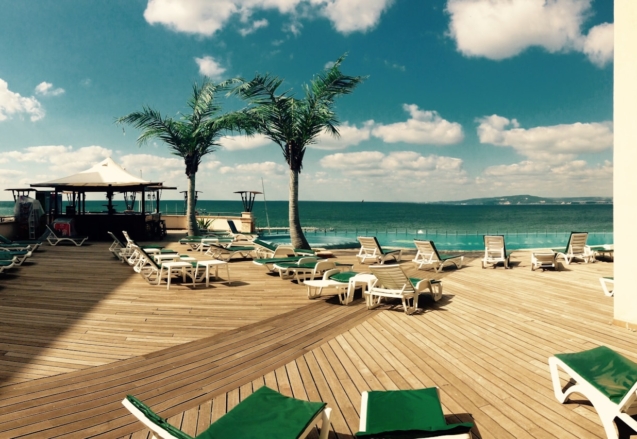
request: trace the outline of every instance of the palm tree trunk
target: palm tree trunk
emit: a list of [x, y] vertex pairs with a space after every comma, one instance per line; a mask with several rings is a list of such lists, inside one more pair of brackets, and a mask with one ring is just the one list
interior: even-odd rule
[[196, 173], [192, 173], [187, 175], [188, 182], [186, 214], [187, 218], [187, 232], [189, 236], [193, 236], [198, 235], [199, 231], [198, 230], [195, 213], [195, 196], [196, 192], [195, 179]]
[[301, 227], [298, 206], [298, 193], [299, 185], [298, 183], [299, 171], [290, 169], [289, 189], [289, 224], [291, 241], [294, 248], [306, 249], [310, 249], [309, 244], [305, 237]]

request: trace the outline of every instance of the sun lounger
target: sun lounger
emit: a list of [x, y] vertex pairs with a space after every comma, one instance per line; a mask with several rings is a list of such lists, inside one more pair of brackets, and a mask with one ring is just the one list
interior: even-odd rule
[[442, 296], [442, 282], [437, 280], [410, 278], [407, 276], [399, 265], [391, 265], [387, 266], [377, 265], [370, 266], [371, 273], [378, 279], [367, 295], [367, 305], [368, 309], [373, 309], [380, 305], [383, 298], [396, 298], [401, 299], [404, 310], [406, 314], [413, 314], [417, 309], [419, 295], [424, 294], [426, 290], [432, 297], [434, 301], [438, 301]]
[[[313, 431], [316, 423], [321, 419], [321, 428], [319, 439], [327, 439], [329, 431], [329, 425], [330, 409], [322, 402], [313, 402], [301, 400], [285, 396], [276, 391], [264, 386], [260, 388], [243, 400], [231, 410], [213, 423], [194, 439], [230, 438], [237, 439], [292, 439], [303, 438]], [[168, 423], [167, 420], [154, 413], [150, 408], [133, 396], [129, 395], [121, 402], [125, 407], [159, 438], [166, 439], [186, 439], [191, 438], [177, 428]]]
[[1, 273], [15, 266], [16, 264], [14, 260], [12, 259], [5, 259], [7, 260], [0, 259], [0, 273]]
[[307, 287], [308, 299], [313, 299], [321, 296], [323, 289], [328, 288], [334, 288], [339, 298], [339, 302], [343, 305], [347, 305], [352, 302], [355, 290], [358, 286], [362, 286], [363, 290], [363, 294], [371, 288], [376, 280], [372, 275], [365, 273], [360, 273], [352, 271], [342, 271], [338, 268], [334, 268], [324, 272], [322, 279], [312, 280], [305, 280], [304, 283]]
[[233, 220], [226, 220], [228, 224], [230, 230], [230, 234], [234, 239], [234, 241], [251, 241], [259, 235], [256, 234], [239, 232]]
[[369, 259], [373, 262], [382, 264], [389, 259], [393, 259], [397, 262], [401, 261], [402, 254], [402, 250], [383, 250], [376, 237], [358, 237], [361, 247], [357, 256], [361, 263], [365, 263], [365, 261]]
[[346, 268], [350, 269], [354, 264], [347, 264], [326, 260], [319, 260], [315, 257], [307, 257], [295, 262], [281, 262], [274, 264], [274, 271], [278, 271], [281, 278], [286, 279], [294, 278], [299, 283], [305, 280], [313, 280], [317, 277], [322, 275], [325, 271], [337, 268], [340, 269]]
[[251, 258], [255, 250], [253, 246], [236, 246], [232, 245], [225, 247], [212, 243], [208, 243], [209, 247], [205, 254], [208, 255], [215, 259], [223, 260], [228, 261], [232, 258], [238, 255], [242, 258]]
[[470, 439], [473, 423], [465, 423], [447, 424], [442, 408], [439, 391], [436, 387], [410, 390], [366, 391], [362, 393], [361, 403], [359, 432], [354, 435], [358, 438], [427, 438]]
[[274, 271], [274, 264], [281, 262], [296, 262], [300, 260], [303, 256], [291, 256], [287, 257], [281, 257], [269, 258], [253, 259], [253, 263], [257, 265], [263, 266], [270, 272]]
[[440, 272], [445, 265], [453, 264], [457, 268], [461, 268], [463, 264], [464, 256], [460, 255], [448, 256], [441, 256], [438, 251], [433, 241], [419, 240], [413, 240], [417, 249], [417, 253], [413, 261], [418, 269], [422, 269], [423, 266], [427, 266], [439, 272]]
[[46, 238], [50, 245], [55, 246], [60, 243], [67, 241], [71, 242], [77, 246], [81, 246], [88, 238], [87, 236], [65, 236], [57, 235], [54, 230], [47, 224], [46, 226], [49, 231], [49, 235]]
[[532, 252], [531, 257], [531, 267], [532, 271], [539, 269], [545, 270], [550, 268], [557, 269], [558, 267], [556, 259], [556, 253], [552, 252]]
[[504, 237], [503, 235], [484, 235], [485, 252], [482, 261], [482, 267], [483, 269], [492, 264], [494, 269], [500, 262], [504, 264], [505, 269], [508, 269], [510, 264], [510, 259], [511, 253], [507, 252]]
[[[576, 353], [557, 354], [548, 360], [550, 369], [554, 393], [559, 402], [564, 403], [574, 392], [582, 395], [589, 400], [599, 415], [607, 437], [617, 439], [618, 435], [614, 421], [616, 417], [621, 419], [624, 423], [637, 432], [637, 421], [631, 417], [637, 414], [637, 364], [629, 360], [606, 346], [601, 346], [596, 348]], [[559, 373], [560, 369], [568, 375], [570, 386], [563, 388]]]
[[32, 256], [32, 252], [27, 250], [0, 250], [0, 260], [9, 260], [13, 261], [16, 266], [20, 266], [28, 258]]
[[42, 241], [36, 240], [10, 240], [2, 235], [0, 235], [0, 247], [4, 245], [15, 246], [22, 246], [26, 247], [29, 251], [35, 251], [42, 243]]
[[614, 287], [614, 277], [601, 277], [599, 280], [602, 288], [606, 296], [613, 296], [614, 294], [614, 290], [609, 287], [609, 285]]
[[556, 249], [552, 250], [557, 253], [557, 257], [560, 257], [564, 259], [566, 264], [568, 265], [576, 259], [583, 259], [585, 263], [591, 262], [595, 262], [595, 254], [592, 252], [590, 247], [586, 245], [588, 234], [587, 232], [571, 232], [566, 248]]

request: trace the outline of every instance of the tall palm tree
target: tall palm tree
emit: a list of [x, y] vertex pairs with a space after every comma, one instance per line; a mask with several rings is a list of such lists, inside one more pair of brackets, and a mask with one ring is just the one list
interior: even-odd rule
[[268, 74], [255, 76], [251, 81], [238, 85], [232, 92], [247, 102], [249, 106], [243, 111], [251, 120], [255, 131], [261, 133], [280, 146], [289, 168], [289, 222], [291, 241], [295, 248], [310, 248], [301, 228], [298, 205], [299, 175], [302, 169], [304, 154], [308, 145], [316, 142], [316, 137], [324, 131], [334, 136], [339, 136], [338, 128], [339, 122], [334, 111], [334, 104], [337, 97], [351, 93], [354, 89], [365, 77], [358, 76], [354, 77], [344, 75], [340, 70], [340, 66], [344, 59], [344, 54], [329, 68], [314, 77], [309, 84], [304, 85], [305, 97], [297, 100], [287, 92], [277, 92], [284, 80]]
[[137, 141], [140, 146], [155, 138], [161, 140], [169, 146], [171, 153], [184, 159], [185, 165], [185, 173], [188, 179], [187, 202], [186, 210], [188, 234], [193, 235], [199, 234], [195, 214], [196, 174], [203, 157], [217, 150], [222, 132], [229, 130], [240, 130], [245, 126], [245, 131], [250, 134], [250, 127], [244, 123], [246, 115], [240, 112], [236, 112], [218, 115], [221, 108], [215, 100], [215, 93], [225, 89], [237, 80], [231, 80], [215, 85], [206, 77], [200, 85], [195, 83], [188, 104], [191, 110], [191, 114], [184, 114], [177, 120], [167, 116], [163, 116], [157, 111], [145, 105], [141, 110], [116, 119], [116, 123], [124, 123], [129, 124], [142, 131]]

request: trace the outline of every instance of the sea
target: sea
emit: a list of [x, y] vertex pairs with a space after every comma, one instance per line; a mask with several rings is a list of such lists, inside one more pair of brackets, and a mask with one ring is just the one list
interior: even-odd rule
[[[313, 247], [336, 248], [357, 247], [356, 236], [376, 236], [382, 245], [402, 247], [413, 247], [413, 239], [431, 239], [440, 250], [483, 250], [483, 235], [494, 234], [505, 235], [507, 249], [543, 248], [564, 247], [571, 231], [589, 231], [589, 245], [604, 245], [613, 243], [613, 206], [608, 204], [518, 205], [457, 205], [397, 202], [361, 202], [299, 201], [300, 220], [308, 240]], [[264, 202], [259, 200], [254, 202], [253, 213], [257, 227], [266, 238], [278, 243], [289, 241], [288, 227], [288, 201], [270, 201]], [[208, 216], [239, 215], [244, 209], [241, 200], [198, 200], [196, 208], [199, 214]], [[161, 200], [160, 207], [163, 214], [183, 214], [185, 209], [184, 200]], [[105, 210], [104, 201], [86, 201], [86, 211], [97, 212]], [[13, 214], [14, 202], [0, 202], [0, 216]], [[125, 210], [124, 201], [114, 201], [116, 212]], [[146, 210], [154, 210], [150, 202]]]

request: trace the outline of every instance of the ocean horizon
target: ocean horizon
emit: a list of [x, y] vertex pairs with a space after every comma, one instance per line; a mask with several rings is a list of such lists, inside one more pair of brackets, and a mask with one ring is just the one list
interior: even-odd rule
[[[483, 250], [482, 234], [501, 234], [506, 236], [507, 247], [512, 249], [557, 247], [566, 245], [570, 231], [589, 231], [589, 245], [613, 244], [613, 206], [608, 204], [522, 205], [455, 205], [401, 202], [365, 202], [299, 201], [300, 218], [308, 240], [313, 246], [331, 248], [357, 246], [356, 236], [377, 236], [382, 245], [405, 247], [413, 247], [413, 239], [433, 239], [440, 250]], [[273, 237], [279, 242], [284, 242], [288, 224], [288, 201], [255, 201], [253, 211], [256, 227], [268, 235], [280, 235]], [[240, 215], [244, 208], [240, 200], [198, 200], [197, 212], [203, 216]], [[166, 200], [159, 203], [163, 215], [184, 214], [184, 200]], [[87, 211], [103, 212], [105, 201], [86, 201]], [[14, 202], [0, 202], [0, 215], [12, 215]], [[125, 210], [124, 201], [114, 201], [116, 212]], [[213, 221], [212, 228], [226, 228], [225, 222], [216, 226]], [[146, 210], [154, 210], [154, 205], [150, 201]]]

